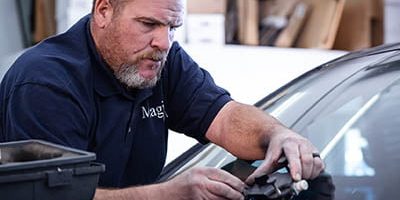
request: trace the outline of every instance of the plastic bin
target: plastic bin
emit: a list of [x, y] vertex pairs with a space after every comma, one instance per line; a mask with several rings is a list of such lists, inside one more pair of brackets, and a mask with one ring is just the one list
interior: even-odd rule
[[93, 198], [100, 173], [105, 171], [105, 165], [92, 162], [95, 158], [95, 154], [38, 140], [26, 140], [16, 142], [0, 143], [0, 200], [7, 200], [88, 200]]

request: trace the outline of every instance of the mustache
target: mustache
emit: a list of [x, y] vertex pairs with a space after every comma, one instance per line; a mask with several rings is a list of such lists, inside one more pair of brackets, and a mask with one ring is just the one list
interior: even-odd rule
[[139, 57], [142, 59], [150, 59], [156, 61], [162, 61], [166, 60], [168, 54], [166, 53], [168, 52], [158, 51], [154, 51], [145, 53], [141, 56]]

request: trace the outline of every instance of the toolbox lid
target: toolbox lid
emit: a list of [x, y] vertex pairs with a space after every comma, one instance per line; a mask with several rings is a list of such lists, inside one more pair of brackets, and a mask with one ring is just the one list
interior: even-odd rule
[[92, 161], [96, 159], [96, 157], [94, 153], [79, 150], [47, 142], [40, 140], [24, 140], [22, 141], [17, 141], [4, 143], [0, 143], [0, 173], [13, 171], [47, 167], [57, 166], [69, 164], [75, 164]]

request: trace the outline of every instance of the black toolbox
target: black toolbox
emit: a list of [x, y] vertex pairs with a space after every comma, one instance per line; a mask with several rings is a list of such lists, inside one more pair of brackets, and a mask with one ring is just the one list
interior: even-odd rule
[[0, 143], [0, 200], [88, 200], [93, 198], [98, 181], [100, 173], [105, 171], [105, 166], [102, 164], [91, 162], [95, 160], [95, 154], [46, 142], [39, 140], [27, 140], [4, 143]]

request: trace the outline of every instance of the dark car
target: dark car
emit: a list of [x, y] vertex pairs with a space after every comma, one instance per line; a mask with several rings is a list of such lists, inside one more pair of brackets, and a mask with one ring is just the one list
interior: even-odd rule
[[[400, 44], [392, 44], [350, 53], [316, 68], [302, 75], [258, 102], [255, 105], [266, 112], [270, 113], [287, 126], [303, 135], [313, 142], [321, 151], [321, 156], [326, 164], [326, 172], [331, 175], [335, 187], [334, 199], [360, 199], [364, 200], [389, 199], [400, 199], [400, 52]], [[161, 177], [160, 181], [170, 178], [188, 168], [195, 166], [209, 166], [226, 169], [236, 163], [236, 168], [234, 174], [248, 174], [247, 167], [240, 167], [240, 163], [246, 163], [257, 168], [261, 161], [244, 162], [236, 158], [229, 153], [213, 144], [203, 145], [198, 144], [187, 151], [166, 167]]]

